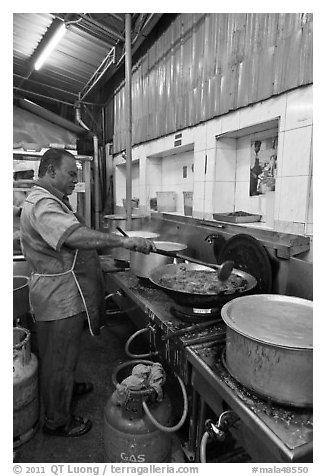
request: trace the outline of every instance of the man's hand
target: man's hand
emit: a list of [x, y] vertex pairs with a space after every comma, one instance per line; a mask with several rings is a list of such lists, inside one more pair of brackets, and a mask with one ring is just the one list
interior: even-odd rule
[[155, 244], [150, 240], [144, 238], [138, 237], [133, 237], [131, 238], [126, 238], [123, 242], [123, 247], [130, 250], [140, 252], [145, 254], [149, 254], [151, 251], [155, 251], [156, 249]]

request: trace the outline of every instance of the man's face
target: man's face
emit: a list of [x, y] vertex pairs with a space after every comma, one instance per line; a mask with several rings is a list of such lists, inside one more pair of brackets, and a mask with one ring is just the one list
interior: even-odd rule
[[77, 177], [77, 170], [76, 163], [74, 158], [67, 157], [63, 157], [61, 164], [59, 168], [55, 169], [55, 175], [53, 179], [53, 186], [66, 195], [71, 195], [75, 187], [78, 182]]

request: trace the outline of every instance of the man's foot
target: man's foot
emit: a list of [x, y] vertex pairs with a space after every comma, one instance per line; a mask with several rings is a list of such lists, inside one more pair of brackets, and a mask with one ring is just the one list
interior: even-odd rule
[[45, 424], [43, 427], [43, 431], [47, 434], [52, 436], [73, 437], [78, 437], [83, 435], [87, 433], [92, 427], [92, 422], [87, 419], [82, 417], [72, 416], [68, 424], [54, 429], [48, 428]]
[[86, 382], [82, 382], [78, 383], [76, 382], [74, 383], [73, 392], [73, 397], [79, 397], [84, 395], [93, 391], [94, 387], [92, 383]]

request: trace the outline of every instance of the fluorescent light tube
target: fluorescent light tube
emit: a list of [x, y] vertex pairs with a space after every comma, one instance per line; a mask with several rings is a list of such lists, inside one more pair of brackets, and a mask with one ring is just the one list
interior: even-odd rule
[[60, 25], [40, 56], [35, 63], [34, 68], [35, 70], [39, 70], [42, 66], [60, 40], [64, 35], [66, 31], [66, 26], [63, 22], [62, 25]]

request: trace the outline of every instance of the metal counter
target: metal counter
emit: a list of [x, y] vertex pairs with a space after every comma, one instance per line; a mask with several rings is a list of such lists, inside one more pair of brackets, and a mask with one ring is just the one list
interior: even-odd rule
[[[255, 395], [236, 382], [225, 369], [221, 360], [223, 349], [222, 345], [212, 342], [195, 345], [184, 345], [185, 337], [174, 337], [174, 338], [165, 342], [165, 347], [161, 347], [160, 354], [168, 363], [171, 367], [177, 370], [181, 378], [197, 392], [201, 400], [206, 404], [218, 415], [225, 404], [239, 416], [241, 423], [238, 427], [237, 435], [242, 434], [245, 440], [252, 439], [256, 440], [263, 458], [261, 462], [312, 462], [312, 438], [313, 432], [312, 411], [308, 409], [290, 409], [269, 403]], [[162, 290], [145, 286], [140, 281], [131, 271], [127, 271], [113, 274], [106, 274], [107, 287], [110, 292], [118, 290], [117, 302], [122, 308], [126, 309], [130, 317], [138, 327], [146, 327], [149, 323], [155, 325], [161, 334], [166, 334], [187, 325], [171, 315], [170, 308], [173, 302]]]

